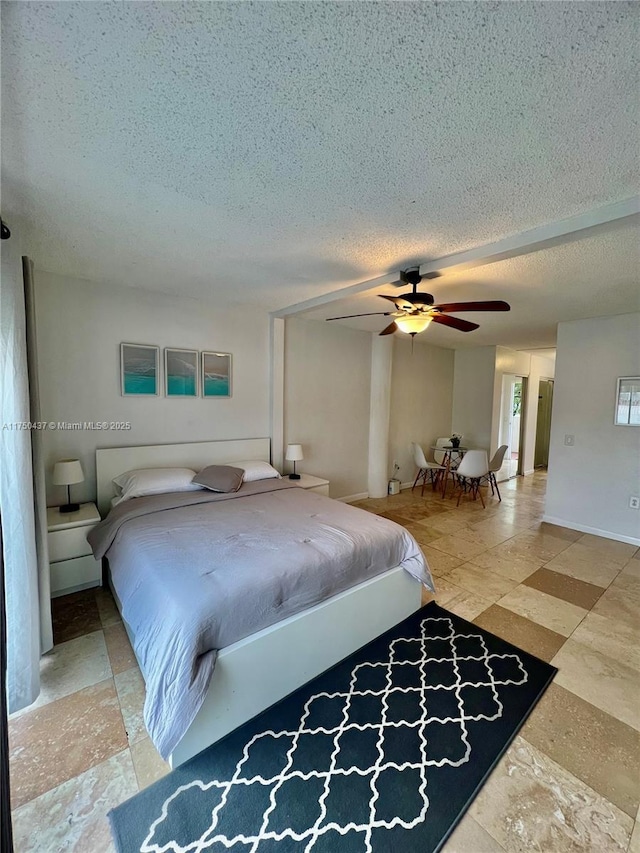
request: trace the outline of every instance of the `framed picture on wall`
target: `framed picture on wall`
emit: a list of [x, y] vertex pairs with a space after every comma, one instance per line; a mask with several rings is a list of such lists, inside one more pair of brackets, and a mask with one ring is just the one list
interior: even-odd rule
[[159, 394], [159, 348], [155, 346], [121, 343], [120, 347], [121, 361], [121, 395], [152, 396]]
[[616, 400], [616, 404], [614, 421], [614, 425], [636, 426], [640, 426], [640, 377], [621, 377], [617, 379]]
[[165, 393], [167, 397], [198, 397], [198, 352], [194, 350], [171, 348], [165, 348], [164, 352], [165, 370]]
[[231, 397], [232, 389], [232, 356], [228, 353], [208, 352], [202, 351], [201, 356], [201, 369], [202, 397], [211, 398]]

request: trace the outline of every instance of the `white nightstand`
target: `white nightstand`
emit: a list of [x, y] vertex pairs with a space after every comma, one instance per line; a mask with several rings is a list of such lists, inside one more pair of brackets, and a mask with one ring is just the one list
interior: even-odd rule
[[329, 480], [324, 479], [307, 474], [300, 474], [300, 480], [294, 481], [296, 485], [307, 490], [316, 492], [329, 497]]
[[102, 569], [101, 562], [94, 559], [91, 548], [86, 538], [91, 529], [100, 521], [100, 516], [94, 503], [83, 503], [77, 512], [61, 513], [58, 507], [49, 507], [47, 511], [48, 545], [50, 568], [51, 597], [56, 597], [86, 588], [101, 585]]

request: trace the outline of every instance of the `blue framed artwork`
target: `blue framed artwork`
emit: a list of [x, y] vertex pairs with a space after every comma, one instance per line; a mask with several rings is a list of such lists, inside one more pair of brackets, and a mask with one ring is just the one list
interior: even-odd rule
[[202, 394], [203, 398], [218, 398], [231, 397], [232, 385], [232, 357], [230, 353], [207, 352], [202, 351], [201, 356], [202, 360], [201, 369]]
[[150, 396], [157, 396], [159, 381], [159, 348], [155, 346], [121, 343], [120, 347], [121, 361], [121, 395]]
[[198, 397], [198, 351], [175, 348], [165, 348], [164, 352], [165, 360], [165, 393], [167, 397]]

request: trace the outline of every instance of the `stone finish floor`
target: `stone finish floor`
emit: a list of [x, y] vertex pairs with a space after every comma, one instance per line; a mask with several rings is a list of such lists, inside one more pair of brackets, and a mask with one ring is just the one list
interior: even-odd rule
[[[464, 497], [460, 507], [427, 489], [423, 499], [418, 490], [357, 504], [404, 525], [422, 545], [437, 584], [436, 600], [446, 608], [559, 667], [559, 673], [444, 848], [444, 853], [564, 852], [640, 853], [640, 551], [634, 546], [542, 523], [546, 478], [537, 474], [501, 484], [502, 504], [488, 495], [486, 509]], [[142, 719], [144, 684], [112, 597], [104, 590], [89, 590], [53, 600], [55, 647], [42, 661], [42, 693], [35, 704], [10, 718], [10, 737], [13, 820], [16, 853], [71, 851], [94, 853], [114, 850], [105, 813], [169, 771], [149, 740]]]

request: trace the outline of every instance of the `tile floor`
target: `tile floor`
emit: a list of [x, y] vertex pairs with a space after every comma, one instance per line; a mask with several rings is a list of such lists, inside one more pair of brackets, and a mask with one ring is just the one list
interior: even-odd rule
[[[613, 851], [640, 853], [640, 551], [633, 546], [541, 523], [545, 488], [545, 475], [538, 474], [501, 484], [502, 503], [490, 498], [484, 511], [479, 502], [463, 501], [459, 508], [428, 490], [359, 503], [362, 508], [390, 517], [407, 527], [422, 545], [436, 580], [436, 600], [443, 606], [559, 667], [558, 675], [445, 847], [445, 853]], [[55, 649], [42, 660], [42, 694], [36, 703], [10, 719], [11, 774], [16, 853], [71, 851], [93, 853], [113, 850], [105, 813], [168, 771], [147, 737], [142, 718], [144, 685], [113, 600], [106, 591], [92, 590], [54, 600]]]

